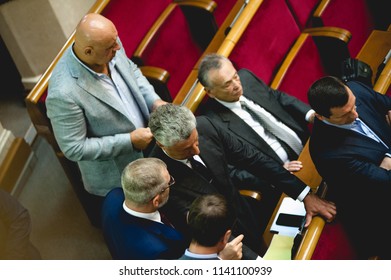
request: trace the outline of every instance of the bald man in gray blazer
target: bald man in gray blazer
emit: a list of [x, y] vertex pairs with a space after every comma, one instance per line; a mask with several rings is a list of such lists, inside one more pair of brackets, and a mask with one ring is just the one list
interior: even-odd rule
[[46, 100], [47, 114], [50, 119], [56, 139], [62, 152], [69, 160], [77, 162], [82, 176], [85, 189], [95, 201], [91, 211], [98, 216], [95, 222], [99, 224], [100, 210], [103, 198], [112, 188], [120, 186], [120, 176], [125, 166], [132, 161], [143, 156], [143, 150], [147, 148], [152, 139], [152, 135], [146, 125], [151, 111], [157, 106], [164, 103], [155, 92], [152, 86], [142, 74], [140, 70], [127, 56], [121, 45], [116, 28], [110, 20], [98, 14], [87, 14], [81, 21], [76, 29], [74, 44], [67, 49], [53, 71], [49, 84], [48, 95]]

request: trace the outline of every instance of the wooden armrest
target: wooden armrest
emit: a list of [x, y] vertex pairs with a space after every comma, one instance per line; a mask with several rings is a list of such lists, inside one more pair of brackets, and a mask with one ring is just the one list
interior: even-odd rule
[[168, 88], [167, 86], [167, 82], [170, 77], [170, 76], [169, 72], [164, 69], [158, 67], [150, 66], [141, 66], [140, 69], [143, 74], [148, 80], [152, 85], [154, 87], [155, 91], [160, 97], [163, 100], [168, 102], [172, 102], [172, 98]]
[[379, 77], [374, 86], [374, 90], [380, 93], [385, 94], [386, 94], [390, 86], [391, 82], [391, 59], [389, 59], [384, 68], [379, 76]]
[[328, 27], [324, 26], [326, 27], [321, 27], [307, 28], [302, 31], [303, 33], [307, 33], [314, 37], [325, 37], [337, 39], [347, 44], [350, 40], [352, 36], [352, 34], [347, 30], [342, 28], [336, 27]]
[[314, 12], [313, 15], [313, 17], [321, 17], [324, 12], [331, 1], [332, 0], [321, 0]]
[[147, 77], [148, 78], [160, 81], [162, 83], [167, 83], [167, 82], [170, 77], [170, 76], [169, 72], [162, 68], [151, 66], [141, 66], [140, 69], [142, 71], [143, 75]]
[[[322, 184], [322, 178], [317, 171], [315, 166], [312, 160], [309, 150], [309, 139], [305, 145], [300, 155], [298, 160], [303, 161], [303, 168], [298, 172], [293, 173], [305, 183], [312, 188], [313, 192], [316, 192], [319, 197], [325, 197], [327, 190], [327, 185], [324, 181]], [[295, 255], [294, 259], [299, 260], [306, 260], [311, 259], [313, 253], [316, 247], [323, 229], [325, 225], [325, 221], [321, 216], [317, 216], [312, 219], [311, 224], [305, 229], [303, 237]]]
[[318, 49], [322, 57], [327, 56], [322, 54], [327, 54], [328, 57], [333, 56], [335, 60], [328, 59], [324, 65], [326, 69], [334, 69], [327, 72], [334, 72], [335, 69], [340, 70], [340, 64], [343, 59], [349, 57], [349, 52], [347, 46], [352, 34], [347, 30], [335, 27], [319, 27], [315, 28], [309, 28], [304, 30], [296, 40], [283, 62], [273, 80], [270, 86], [275, 89], [279, 88], [287, 72], [309, 36], [313, 37], [313, 40], [317, 43]]
[[241, 195], [250, 197], [255, 199], [256, 200], [260, 201], [262, 198], [262, 197], [261, 193], [251, 190], [246, 190], [243, 189], [239, 190], [239, 191]]
[[317, 192], [317, 187], [321, 184], [322, 180], [322, 178], [319, 174], [312, 160], [309, 150], [309, 141], [308, 139], [306, 143], [304, 146], [302, 151], [299, 156], [298, 160], [302, 162], [303, 168], [295, 173], [293, 174], [305, 183], [312, 188], [313, 192]]
[[321, 217], [317, 216], [313, 218], [311, 223], [305, 231], [304, 235], [294, 258], [296, 260], [309, 260], [311, 259], [323, 229], [325, 224], [325, 220]]

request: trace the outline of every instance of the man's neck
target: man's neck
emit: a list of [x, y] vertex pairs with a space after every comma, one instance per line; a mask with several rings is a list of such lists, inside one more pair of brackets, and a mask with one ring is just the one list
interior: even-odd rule
[[218, 249], [217, 245], [211, 247], [203, 246], [193, 241], [192, 241], [189, 246], [189, 251], [196, 254], [213, 254], [217, 253], [218, 254], [220, 250]]

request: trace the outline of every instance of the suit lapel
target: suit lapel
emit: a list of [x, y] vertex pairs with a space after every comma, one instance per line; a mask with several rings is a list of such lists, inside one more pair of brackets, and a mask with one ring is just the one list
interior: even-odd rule
[[219, 116], [230, 132], [237, 136], [240, 139], [249, 143], [269, 156], [279, 162], [281, 162], [281, 160], [278, 156], [264, 140], [248, 125], [239, 117], [234, 113], [230, 110], [218, 102], [212, 99], [210, 102], [213, 102], [216, 110], [215, 111]]

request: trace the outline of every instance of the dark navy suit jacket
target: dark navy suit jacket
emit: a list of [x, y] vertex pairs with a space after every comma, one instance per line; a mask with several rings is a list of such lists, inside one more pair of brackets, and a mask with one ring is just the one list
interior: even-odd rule
[[107, 194], [103, 205], [102, 214], [102, 228], [105, 240], [112, 255], [113, 259], [129, 260], [133, 259], [138, 260], [148, 259], [152, 260], [159, 259], [178, 259], [184, 252], [188, 244], [184, 240], [182, 234], [170, 226], [164, 224], [141, 218], [136, 217], [129, 214], [123, 209], [124, 196], [122, 188], [115, 188]]
[[337, 203], [338, 211], [337, 217], [343, 220], [344, 224], [351, 233], [353, 239], [357, 239], [358, 246], [367, 245], [366, 251], [372, 248], [387, 248], [389, 256], [390, 251], [390, 240], [387, 236], [388, 232], [381, 227], [389, 220], [391, 212], [390, 202], [391, 188], [391, 171], [378, 167], [387, 153], [391, 153], [391, 129], [385, 118], [387, 111], [391, 109], [391, 98], [380, 94], [364, 84], [357, 82], [348, 82], [347, 86], [351, 89], [356, 98], [357, 111], [361, 120], [377, 134], [388, 147], [359, 133], [326, 124], [316, 118], [314, 125], [309, 147], [312, 158], [320, 174], [327, 183], [329, 198]]

